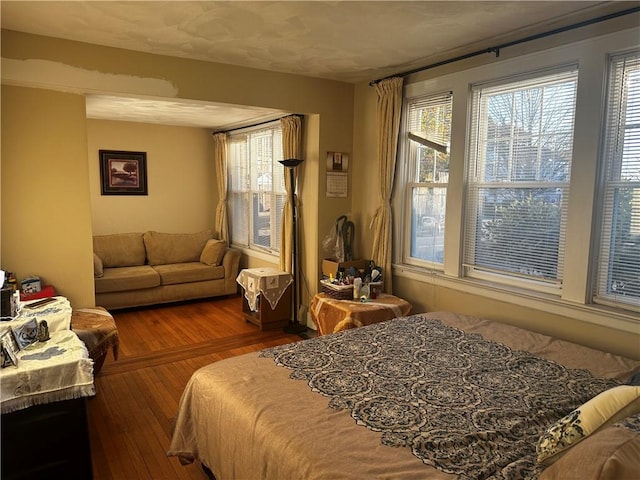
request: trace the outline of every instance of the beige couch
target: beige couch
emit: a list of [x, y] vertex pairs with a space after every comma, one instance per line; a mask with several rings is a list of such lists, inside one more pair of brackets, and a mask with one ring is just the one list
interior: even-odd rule
[[236, 279], [239, 267], [240, 250], [228, 248], [224, 242], [213, 239], [210, 231], [188, 234], [174, 234], [149, 231], [144, 233], [130, 233], [93, 236], [95, 299], [96, 305], [111, 309], [117, 309], [233, 294], [238, 293]]

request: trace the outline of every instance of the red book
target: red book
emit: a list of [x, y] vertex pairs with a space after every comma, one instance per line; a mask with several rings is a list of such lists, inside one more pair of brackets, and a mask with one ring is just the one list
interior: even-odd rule
[[25, 294], [20, 291], [20, 301], [26, 301], [46, 298], [51, 297], [55, 295], [54, 288], [52, 285], [47, 285], [42, 287], [41, 291], [35, 293], [29, 294]]

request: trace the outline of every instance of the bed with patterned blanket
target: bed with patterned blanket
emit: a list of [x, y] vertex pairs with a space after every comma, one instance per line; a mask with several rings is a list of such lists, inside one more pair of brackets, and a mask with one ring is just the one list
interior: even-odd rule
[[182, 396], [168, 453], [186, 463], [200, 461], [219, 480], [243, 479], [307, 480], [314, 479], [410, 479], [433, 480], [476, 479], [640, 479], [640, 389], [637, 380], [640, 362], [588, 348], [500, 323], [447, 312], [405, 316], [386, 322], [285, 345], [213, 363], [194, 372]]

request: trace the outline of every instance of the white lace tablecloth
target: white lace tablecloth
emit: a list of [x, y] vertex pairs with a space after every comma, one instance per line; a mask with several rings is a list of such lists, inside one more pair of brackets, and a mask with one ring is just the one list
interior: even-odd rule
[[25, 307], [29, 304], [40, 301], [41, 299], [30, 301], [20, 302], [20, 308], [19, 313], [13, 320], [5, 321], [0, 321], [0, 332], [4, 331], [8, 328], [13, 328], [18, 326], [33, 318], [46, 321], [50, 332], [69, 330], [71, 320], [72, 308], [67, 298], [60, 296], [55, 296], [55, 301], [32, 309]]
[[18, 352], [18, 365], [0, 369], [0, 410], [3, 414], [36, 405], [94, 395], [95, 391], [93, 373], [93, 363], [83, 342], [70, 330], [51, 332], [49, 341], [36, 343]]
[[293, 281], [292, 274], [272, 268], [254, 268], [241, 270], [236, 280], [243, 288], [245, 292], [244, 294], [249, 306], [252, 311], [258, 311], [258, 297], [261, 293], [267, 299], [272, 309], [275, 309], [276, 305], [287, 288]]

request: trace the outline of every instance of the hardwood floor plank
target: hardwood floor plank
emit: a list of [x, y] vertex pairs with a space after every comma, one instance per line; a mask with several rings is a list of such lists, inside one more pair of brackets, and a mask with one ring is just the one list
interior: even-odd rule
[[110, 354], [95, 380], [97, 395], [88, 401], [88, 413], [93, 466], [95, 480], [202, 480], [207, 478], [197, 464], [184, 466], [175, 458], [165, 456], [170, 444], [172, 426], [183, 390], [194, 371], [213, 362], [269, 347], [301, 340], [299, 336], [277, 331], [260, 331], [255, 325], [245, 322], [241, 315], [241, 296], [232, 297], [155, 307], [112, 312], [118, 328], [120, 340], [120, 357], [115, 362]]

